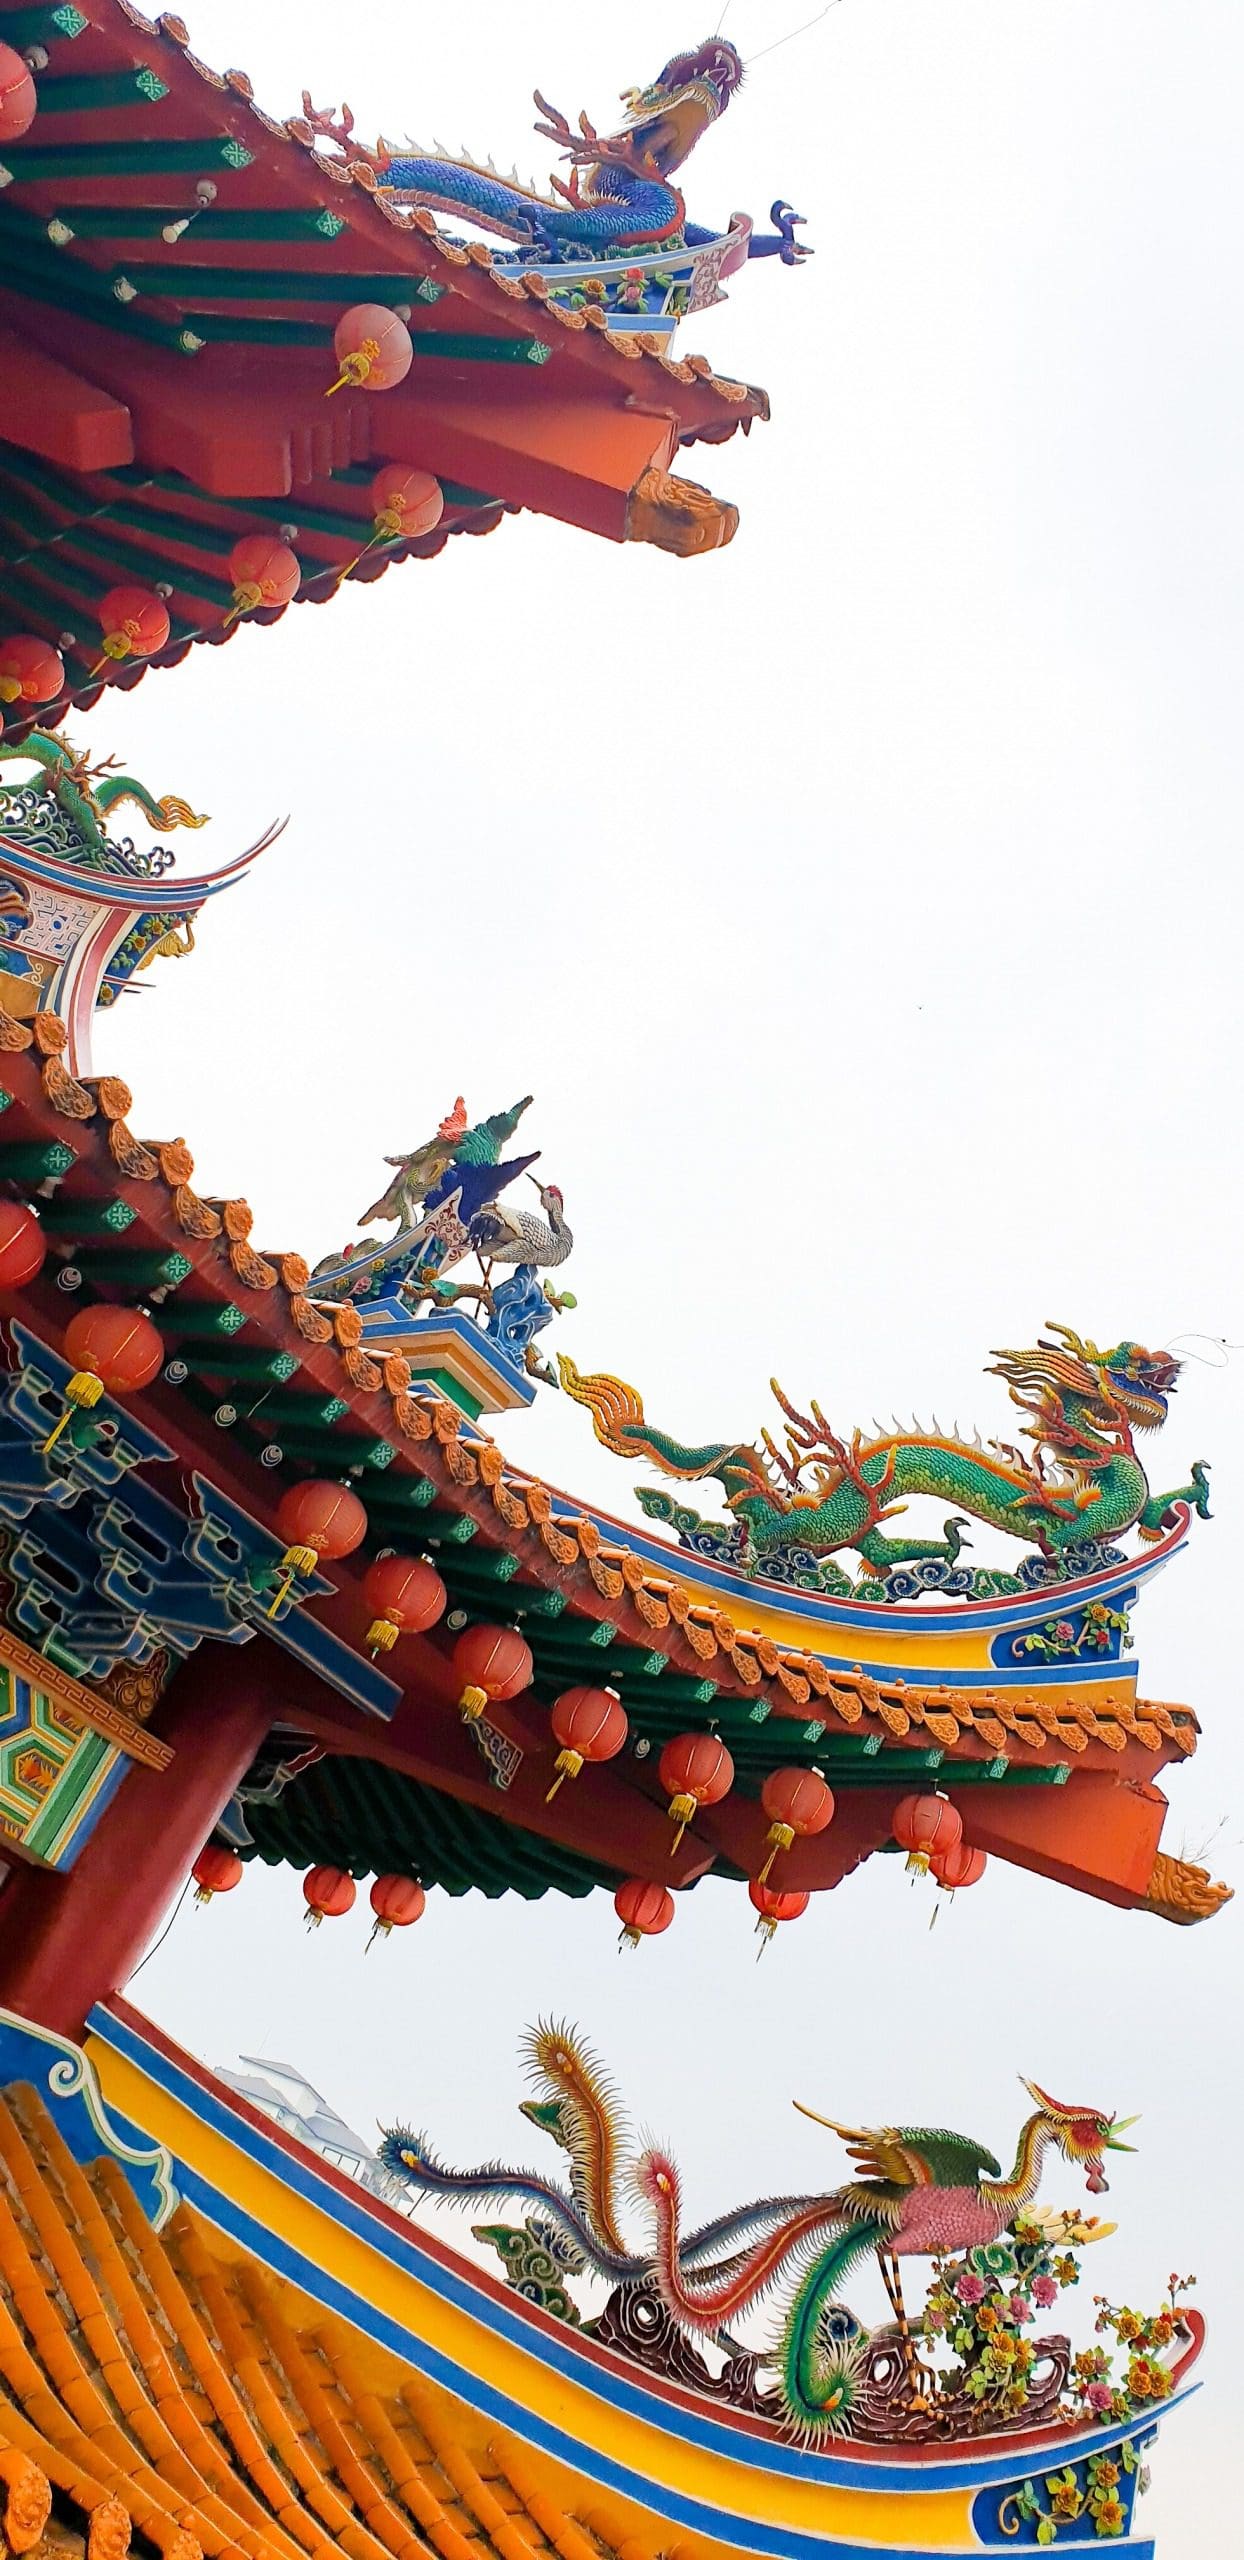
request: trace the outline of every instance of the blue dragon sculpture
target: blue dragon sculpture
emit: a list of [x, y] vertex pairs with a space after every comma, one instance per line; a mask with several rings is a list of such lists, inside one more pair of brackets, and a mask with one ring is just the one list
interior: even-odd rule
[[[568, 183], [554, 176], [548, 196], [493, 167], [412, 146], [405, 153], [381, 138], [373, 151], [356, 142], [351, 109], [343, 107], [340, 122], [303, 97], [304, 114], [312, 131], [336, 142], [354, 164], [372, 169], [376, 190], [392, 202], [463, 218], [516, 245], [520, 261], [553, 262], [621, 257], [711, 243], [719, 234], [687, 222], [685, 199], [672, 179], [706, 129], [723, 114], [744, 77], [744, 63], [736, 47], [718, 37], [670, 59], [650, 86], [622, 93], [627, 115], [614, 133], [600, 135], [583, 112], [577, 133], [537, 90], [534, 95], [541, 119], [534, 130], [559, 146], [572, 171]], [[749, 238], [749, 256], [775, 256], [793, 266], [812, 252], [794, 236], [802, 219], [780, 198], [771, 209], [776, 232]]]

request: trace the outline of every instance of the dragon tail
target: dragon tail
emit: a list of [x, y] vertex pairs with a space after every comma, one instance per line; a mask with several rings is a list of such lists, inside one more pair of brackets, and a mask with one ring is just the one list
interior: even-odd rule
[[595, 1437], [612, 1453], [631, 1460], [648, 1459], [668, 1474], [688, 1479], [710, 1476], [733, 1452], [733, 1444], [711, 1444], [697, 1448], [690, 1448], [648, 1425], [639, 1393], [623, 1381], [605, 1372], [584, 1376], [568, 1356], [558, 1354], [560, 1383], [572, 1400], [586, 1407], [591, 1412]]
[[790, 2429], [805, 2442], [850, 2431], [862, 2364], [861, 2329], [851, 2313], [837, 2300], [838, 2288], [857, 2259], [884, 2242], [888, 2230], [880, 2220], [863, 2219], [842, 2230], [827, 2249], [819, 2250], [808, 2266], [786, 2316], [775, 2358], [779, 2391]]
[[560, 2136], [565, 2141], [571, 2161], [571, 2183], [575, 2199], [609, 2251], [625, 2255], [626, 2245], [620, 2228], [618, 2192], [621, 2150], [626, 2127], [615, 2089], [595, 2054], [575, 2031], [561, 2023], [540, 2020], [524, 2039], [527, 2072], [545, 2099], [558, 2103]]
[[116, 776], [97, 785], [95, 797], [101, 810], [111, 811], [128, 802], [137, 807], [153, 822], [170, 829], [181, 826], [198, 830], [209, 822], [206, 815], [196, 814], [184, 799], [176, 795], [167, 795], [157, 800], [140, 785], [123, 776]]

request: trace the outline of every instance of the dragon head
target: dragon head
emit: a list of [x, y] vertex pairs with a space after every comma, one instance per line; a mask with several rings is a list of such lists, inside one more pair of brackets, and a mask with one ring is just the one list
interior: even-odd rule
[[1100, 1355], [1100, 1364], [1111, 1395], [1124, 1411], [1133, 1429], [1158, 1429], [1167, 1419], [1170, 1397], [1177, 1385], [1181, 1363], [1167, 1353], [1150, 1351], [1133, 1342], [1126, 1341]]
[[1103, 2156], [1106, 2151], [1131, 2151], [1135, 2147], [1119, 2140], [1118, 2135], [1138, 2120], [1135, 2116], [1120, 2121], [1091, 2107], [1068, 2106], [1056, 2101], [1037, 2084], [1023, 2077], [1022, 2084], [1036, 2101], [1041, 2114], [1065, 2160], [1085, 2166], [1087, 2191], [1095, 2195], [1109, 2191], [1103, 2168]]
[[[1015, 1404], [1046, 1422], [1055, 1415], [1065, 1426], [1073, 1414], [1087, 1433], [1117, 1433], [1122, 1422], [1130, 1430], [1156, 1430], [1165, 1422], [1182, 1364], [1165, 1351], [1151, 1351], [1129, 1340], [1105, 1350], [1065, 1326], [1050, 1324], [1055, 1340], [1042, 1339], [1033, 1350], [996, 1350], [992, 1373], [1005, 1378]], [[1065, 1428], [1059, 1435], [1065, 1445], [1069, 1436]]]
[[708, 125], [722, 114], [743, 80], [744, 64], [734, 45], [715, 37], [694, 49], [671, 57], [651, 86], [621, 93], [627, 112], [622, 131], [633, 150], [639, 151], [664, 178], [683, 164]]

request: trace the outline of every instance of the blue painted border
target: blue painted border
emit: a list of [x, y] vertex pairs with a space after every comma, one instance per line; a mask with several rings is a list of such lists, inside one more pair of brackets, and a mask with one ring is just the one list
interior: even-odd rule
[[[1003, 1630], [1045, 1620], [1055, 1608], [1061, 1613], [1088, 1599], [1105, 1598], [1149, 1580], [1184, 1550], [1190, 1530], [1186, 1505], [1175, 1505], [1181, 1520], [1162, 1545], [1095, 1574], [997, 1601], [953, 1601], [934, 1611], [845, 1599], [749, 1577], [728, 1566], [715, 1565], [628, 1522], [553, 1492], [553, 1516], [560, 1521], [590, 1520], [610, 1543], [622, 1542], [644, 1561], [690, 1585], [697, 1584], [733, 1606], [749, 1601], [776, 1614], [825, 1620], [836, 1627], [902, 1630], [941, 1639], [971, 1631]], [[523, 1474], [515, 1470], [515, 1483], [521, 1487]]]
[[[813, 2452], [725, 2425], [709, 2412], [703, 2416], [603, 2367], [545, 2329], [474, 2284], [465, 2261], [460, 2275], [412, 2233], [407, 2245], [419, 2283], [588, 2393], [719, 2458], [768, 2473], [860, 2492], [888, 2490], [907, 2495], [1021, 2482], [1035, 2467], [1032, 2444], [966, 2464], [962, 2459], [864, 2462]], [[304, 2258], [179, 2160], [176, 2180], [181, 2193], [230, 2237], [312, 2297], [330, 2303], [355, 2326], [483, 2414], [514, 2429], [558, 2459], [651, 2508], [654, 2483], [636, 2480], [608, 2458], [507, 2400]], [[199, 2120], [379, 2254], [401, 2264], [401, 2238], [384, 2215], [330, 2183], [294, 2145], [276, 2141], [251, 2123], [206, 2074], [202, 2081], [105, 2008], [97, 2008], [87, 2028], [192, 2111]], [[726, 2535], [718, 2512], [661, 2491], [662, 2511], [696, 2531], [753, 2550], [745, 2535]], [[1076, 2459], [1106, 2450], [1135, 2432], [1135, 2419], [1075, 2438]], [[785, 2560], [805, 2560], [824, 2548], [814, 2539], [779, 2535], [766, 2526], [766, 2547]], [[1163, 2415], [1200, 2386], [1191, 2383], [1164, 2405]], [[856, 2560], [856, 2547], [834, 2544], [845, 2560]], [[1051, 2443], [1042, 2453], [1051, 2461], [1062, 2447]]]

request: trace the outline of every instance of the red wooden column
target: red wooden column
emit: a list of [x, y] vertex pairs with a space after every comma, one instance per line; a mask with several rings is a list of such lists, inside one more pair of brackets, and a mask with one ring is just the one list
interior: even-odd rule
[[77, 2038], [94, 2002], [124, 1985], [278, 1713], [278, 1668], [267, 1648], [256, 1645], [237, 1650], [205, 1644], [180, 1668], [152, 1725], [177, 1753], [166, 1771], [133, 1767], [69, 1870], [60, 1875], [26, 1865], [15, 1869], [0, 1893], [0, 2004], [60, 2033]]

